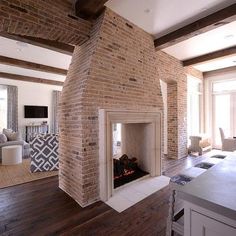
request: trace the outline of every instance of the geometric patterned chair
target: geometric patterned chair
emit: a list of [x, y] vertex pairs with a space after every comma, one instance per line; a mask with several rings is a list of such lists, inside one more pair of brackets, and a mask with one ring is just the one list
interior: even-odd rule
[[33, 172], [53, 171], [59, 169], [58, 147], [59, 145], [58, 139], [58, 135], [54, 134], [48, 134], [44, 135], [38, 135], [30, 140], [31, 154], [31, 160], [30, 171]]

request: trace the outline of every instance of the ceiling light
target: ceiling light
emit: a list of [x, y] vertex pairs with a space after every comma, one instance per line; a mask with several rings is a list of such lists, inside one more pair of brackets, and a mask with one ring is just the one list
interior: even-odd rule
[[17, 46], [24, 47], [28, 47], [28, 44], [20, 41], [18, 41], [16, 42]]
[[235, 38], [234, 37], [234, 35], [232, 34], [228, 34], [230, 35], [227, 35], [223, 38], [227, 40]]
[[21, 52], [23, 50], [20, 48], [15, 49], [19, 52]]
[[149, 12], [150, 14], [151, 10], [147, 8], [147, 9], [144, 10], [144, 12], [148, 14]]
[[222, 26], [227, 24], [229, 22], [220, 21], [222, 22], [218, 22], [213, 25], [215, 26]]

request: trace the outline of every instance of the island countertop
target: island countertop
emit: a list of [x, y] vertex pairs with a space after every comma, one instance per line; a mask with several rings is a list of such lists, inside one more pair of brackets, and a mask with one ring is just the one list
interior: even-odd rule
[[181, 188], [179, 195], [182, 199], [193, 203], [225, 216], [231, 219], [236, 220], [236, 153], [228, 156], [220, 163], [215, 165], [199, 176]]

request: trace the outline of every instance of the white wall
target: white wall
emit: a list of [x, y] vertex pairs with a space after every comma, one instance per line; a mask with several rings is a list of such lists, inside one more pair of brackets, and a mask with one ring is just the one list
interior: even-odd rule
[[[52, 120], [52, 94], [53, 90], [57, 90], [61, 91], [63, 87], [59, 86], [50, 85], [28, 82], [20, 81], [5, 79], [0, 78], [0, 84], [7, 85], [13, 85], [18, 87], [18, 121], [19, 131], [21, 131], [23, 135], [25, 131], [25, 125], [27, 125], [33, 122], [36, 123], [40, 123], [43, 121], [47, 121], [49, 125], [49, 129], [50, 131]], [[24, 105], [29, 105], [48, 106], [48, 118], [46, 119], [25, 119], [24, 116]]]

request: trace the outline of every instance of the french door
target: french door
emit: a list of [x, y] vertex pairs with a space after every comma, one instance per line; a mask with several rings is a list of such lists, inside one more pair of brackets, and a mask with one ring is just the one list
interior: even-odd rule
[[213, 94], [213, 128], [212, 126], [213, 134], [213, 146], [217, 148], [220, 148], [221, 144], [221, 139], [220, 135], [219, 128], [222, 128], [226, 137], [231, 137], [236, 136], [236, 92], [224, 92], [220, 93], [217, 93]]

